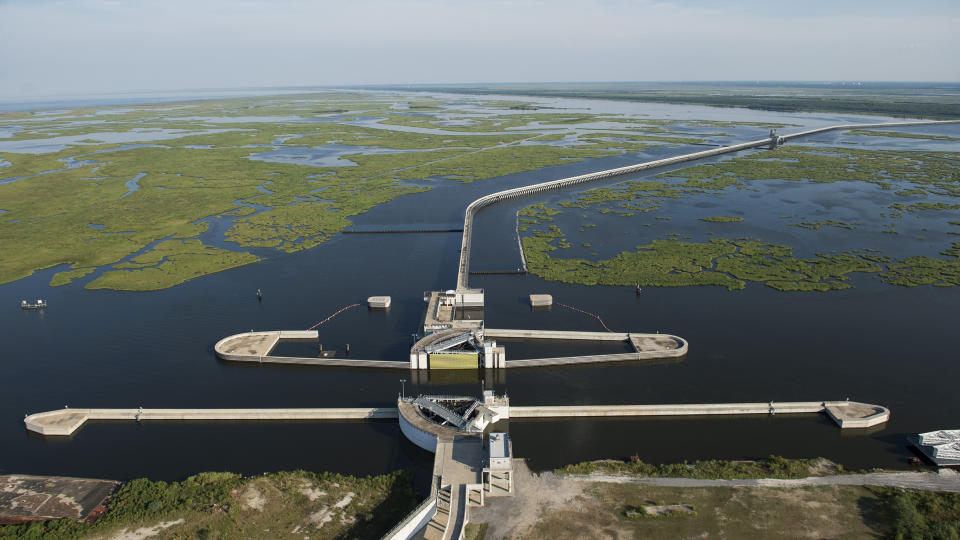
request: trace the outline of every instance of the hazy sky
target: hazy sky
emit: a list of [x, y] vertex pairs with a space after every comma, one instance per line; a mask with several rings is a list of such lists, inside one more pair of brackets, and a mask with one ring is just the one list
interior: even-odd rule
[[783, 80], [960, 81], [960, 1], [812, 0], [719, 1], [571, 0], [358, 0], [336, 2], [297, 0], [0, 0], [0, 97], [39, 97], [165, 89], [349, 84], [571, 81]]

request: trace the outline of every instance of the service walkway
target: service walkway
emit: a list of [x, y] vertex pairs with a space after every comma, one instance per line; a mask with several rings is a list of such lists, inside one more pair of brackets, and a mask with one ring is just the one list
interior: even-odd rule
[[[634, 165], [606, 170], [504, 190], [483, 196], [468, 204], [465, 213], [457, 285], [457, 290], [469, 290], [470, 261], [473, 223], [476, 213], [485, 207], [515, 198], [597, 181], [613, 177], [630, 174], [741, 151], [765, 147], [774, 147], [786, 141], [829, 131], [848, 129], [883, 128], [932, 125], [960, 123], [960, 120], [945, 120], [941, 121], [914, 121], [864, 124], [846, 124], [824, 127], [781, 136], [774, 133], [769, 137], [753, 141], [696, 152], [673, 157], [645, 162]], [[521, 244], [521, 259], [523, 257]]]

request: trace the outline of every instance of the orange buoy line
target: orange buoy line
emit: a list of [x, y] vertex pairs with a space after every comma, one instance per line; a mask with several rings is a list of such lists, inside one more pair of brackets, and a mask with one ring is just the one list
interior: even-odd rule
[[327, 322], [338, 315], [348, 310], [362, 305], [361, 303], [356, 303], [342, 308], [336, 312], [314, 325], [308, 328], [307, 330], [313, 330]]
[[610, 329], [599, 316], [593, 313], [587, 312], [578, 308], [570, 306], [557, 302], [556, 303], [557, 305], [579, 312], [597, 319], [603, 327], [605, 329], [609, 332], [613, 333], [613, 330]]

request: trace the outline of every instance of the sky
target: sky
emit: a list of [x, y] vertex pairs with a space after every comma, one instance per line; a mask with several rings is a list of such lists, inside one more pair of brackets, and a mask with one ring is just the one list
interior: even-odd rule
[[338, 2], [317, 0], [0, 0], [0, 98], [33, 98], [183, 89], [378, 84], [525, 82], [802, 80], [809, 81], [960, 81], [960, 3], [956, 0], [903, 1], [805, 0], [801, 2], [734, 0], [355, 0]]

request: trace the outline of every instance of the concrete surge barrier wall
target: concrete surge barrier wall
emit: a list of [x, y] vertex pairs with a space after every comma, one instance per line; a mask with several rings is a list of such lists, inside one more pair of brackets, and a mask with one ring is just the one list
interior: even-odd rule
[[403, 415], [399, 415], [399, 424], [401, 431], [408, 439], [419, 447], [427, 451], [435, 453], [437, 452], [438, 439], [437, 435], [419, 428], [409, 421]]
[[88, 421], [95, 420], [121, 420], [140, 421], [144, 420], [215, 421], [234, 420], [251, 421], [351, 420], [394, 419], [398, 417], [397, 408], [332, 408], [248, 409], [142, 409], [138, 408], [116, 409], [64, 409], [38, 413], [25, 417], [24, 422], [28, 430], [45, 435], [57, 435], [70, 436]]
[[528, 329], [499, 329], [485, 328], [484, 333], [485, 337], [498, 338], [535, 339], [568, 340], [611, 341], [625, 341], [630, 338], [630, 333], [593, 332], [579, 331], [559, 331]]
[[557, 357], [526, 359], [506, 360], [505, 367], [510, 368], [537, 367], [571, 365], [598, 363], [604, 363], [621, 362], [635, 360], [645, 360], [682, 357], [687, 351], [650, 351], [608, 354], [600, 355], [589, 355], [566, 357]]
[[771, 408], [771, 403], [688, 404], [662, 405], [584, 405], [562, 406], [510, 406], [510, 418], [569, 417], [626, 416], [668, 416], [703, 415], [770, 414], [772, 407], [775, 413], [818, 413], [824, 410], [824, 402], [775, 402]]
[[[468, 289], [469, 263], [472, 233], [472, 225], [475, 214], [484, 207], [506, 200], [570, 186], [667, 166], [770, 145], [773, 139], [769, 137], [764, 139], [697, 152], [588, 174], [545, 182], [501, 191], [478, 198], [467, 207], [464, 222], [459, 270], [457, 285], [458, 289]], [[862, 124], [847, 124], [830, 126], [777, 137], [779, 142], [824, 132], [845, 129], [900, 127], [960, 123], [960, 119], [942, 121], [916, 121]]]
[[561, 406], [511, 406], [509, 410], [510, 418], [613, 417], [638, 416], [686, 416], [703, 415], [804, 414], [825, 412], [842, 428], [861, 428], [870, 427], [887, 422], [890, 412], [886, 407], [847, 401], [795, 402], [771, 402], [764, 403], [688, 404], [656, 405], [583, 405]]
[[243, 361], [274, 364], [290, 364], [313, 365], [332, 367], [354, 367], [409, 370], [410, 366], [409, 362], [353, 359], [335, 358], [284, 357], [274, 356], [262, 356], [239, 360], [235, 358], [231, 358], [232, 361]]

